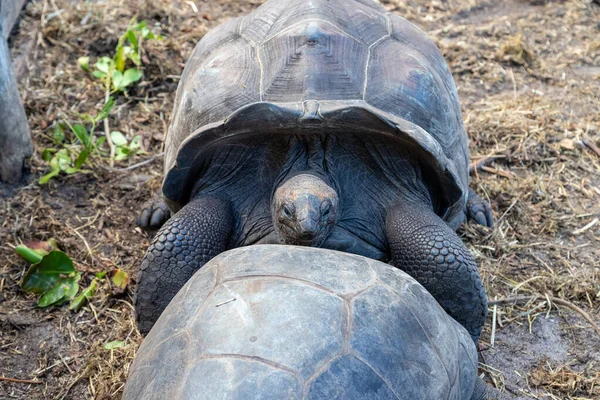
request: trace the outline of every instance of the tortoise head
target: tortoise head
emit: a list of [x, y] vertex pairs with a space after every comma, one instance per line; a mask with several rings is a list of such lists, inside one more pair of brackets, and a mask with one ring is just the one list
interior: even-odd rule
[[318, 247], [325, 241], [336, 223], [339, 199], [336, 191], [320, 178], [309, 174], [300, 174], [291, 178], [278, 187], [272, 200], [272, 212], [275, 231], [280, 241], [285, 244], [311, 246]]

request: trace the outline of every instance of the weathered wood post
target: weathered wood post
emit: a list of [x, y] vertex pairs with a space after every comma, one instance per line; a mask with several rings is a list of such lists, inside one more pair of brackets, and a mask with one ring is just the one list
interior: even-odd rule
[[9, 49], [6, 40], [26, 0], [0, 0], [0, 181], [11, 183], [17, 183], [21, 178], [25, 160], [32, 155], [33, 151], [27, 119], [20, 97], [13, 72]]

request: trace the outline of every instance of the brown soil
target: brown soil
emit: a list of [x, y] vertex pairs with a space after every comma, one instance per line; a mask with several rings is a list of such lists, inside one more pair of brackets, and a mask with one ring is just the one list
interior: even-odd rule
[[[472, 175], [475, 190], [491, 201], [497, 222], [494, 230], [468, 224], [459, 230], [478, 260], [490, 300], [532, 296], [535, 301], [504, 302], [491, 309], [482, 340], [482, 373], [509, 398], [538, 399], [600, 399], [600, 336], [577, 310], [563, 304], [577, 306], [595, 322], [600, 323], [600, 224], [588, 225], [600, 216], [600, 156], [594, 149], [600, 142], [600, 6], [592, 0], [499, 0], [389, 1], [383, 5], [425, 29], [437, 42], [449, 62], [459, 90], [474, 163], [488, 156], [498, 156]], [[83, 286], [99, 271], [120, 267], [134, 277], [149, 240], [135, 225], [136, 210], [159, 188], [161, 177], [161, 159], [128, 171], [108, 171], [106, 162], [98, 161], [91, 173], [62, 177], [41, 188], [36, 180], [48, 170], [40, 151], [52, 145], [49, 137], [53, 123], [62, 118], [75, 119], [75, 113], [96, 112], [102, 107], [103, 91], [77, 66], [77, 57], [109, 55], [130, 19], [136, 14], [167, 39], [145, 44], [145, 79], [125, 96], [120, 96], [110, 126], [130, 136], [142, 134], [147, 153], [116, 165], [120, 169], [160, 154], [179, 75], [196, 42], [211, 28], [230, 17], [255, 8], [261, 1], [244, 1], [100, 0], [86, 3], [66, 0], [34, 0], [28, 5], [11, 44], [15, 60], [30, 70], [20, 86], [36, 147], [29, 178], [21, 187], [0, 187], [0, 376], [37, 383], [0, 381], [0, 398], [119, 399], [134, 354], [142, 339], [134, 325], [131, 302], [135, 279], [124, 294], [116, 295], [106, 283], [89, 304], [76, 314], [64, 307], [36, 308], [36, 298], [18, 289], [27, 264], [14, 255], [12, 247], [24, 240], [56, 238], [84, 274]], [[115, 340], [125, 341], [125, 348], [105, 350], [103, 344]], [[21, 54], [29, 52], [29, 64]]]

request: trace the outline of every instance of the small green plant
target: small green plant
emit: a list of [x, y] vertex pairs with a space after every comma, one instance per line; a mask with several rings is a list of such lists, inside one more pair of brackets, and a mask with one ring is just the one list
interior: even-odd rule
[[[77, 271], [68, 255], [58, 249], [57, 243], [53, 238], [46, 242], [36, 241], [30, 241], [15, 247], [15, 251], [24, 259], [31, 264], [21, 283], [21, 287], [25, 292], [39, 294], [38, 306], [43, 307], [62, 304], [70, 300], [69, 310], [78, 311], [86, 302], [93, 297], [101, 283], [105, 280], [107, 271], [96, 273], [89, 286], [83, 289], [78, 296], [81, 273]], [[129, 277], [127, 273], [118, 268], [113, 270], [110, 281], [117, 294], [123, 292], [129, 283]]]
[[[143, 40], [147, 40], [156, 39], [161, 40], [163, 36], [155, 35], [147, 26], [146, 20], [138, 23], [134, 18], [130, 23], [125, 33], [120, 37], [113, 57], [103, 56], [94, 65], [93, 76], [101, 80], [104, 84], [106, 91], [110, 93], [123, 92], [128, 87], [142, 78], [142, 69], [141, 52]], [[81, 57], [78, 61], [79, 66], [85, 71], [90, 72], [89, 61], [89, 57]]]
[[88, 287], [83, 290], [79, 295], [72, 300], [69, 306], [69, 309], [76, 312], [88, 301], [92, 298], [96, 291], [100, 282], [105, 279], [106, 271], [102, 271], [102, 272], [95, 274], [95, 276]]
[[[111, 94], [122, 92], [126, 93], [126, 89], [142, 78], [142, 60], [141, 56], [143, 40], [162, 39], [162, 36], [154, 34], [148, 27], [146, 21], [137, 22], [134, 17], [130, 22], [126, 30], [120, 37], [114, 53], [112, 57], [105, 56], [98, 59], [91, 71], [89, 57], [80, 57], [77, 61], [81, 69], [91, 74], [102, 82], [105, 94], [105, 105], [98, 115], [94, 116], [86, 115], [80, 115], [82, 122], [71, 124], [66, 120], [56, 125], [53, 132], [52, 140], [55, 147], [45, 149], [42, 154], [42, 158], [50, 164], [50, 172], [39, 179], [39, 184], [44, 185], [51, 179], [63, 173], [69, 175], [79, 172], [90, 172], [82, 168], [92, 154], [100, 156], [108, 155], [111, 169], [116, 161], [126, 160], [131, 155], [141, 153], [141, 136], [136, 136], [130, 141], [119, 131], [110, 131], [108, 117], [114, 105], [115, 101]], [[96, 138], [93, 133], [100, 121], [104, 121], [104, 136]], [[67, 143], [67, 135], [69, 131], [76, 137], [80, 144], [72, 143]], [[109, 148], [109, 154], [102, 151], [101, 147], [105, 142]]]
[[138, 154], [142, 153], [141, 146], [141, 136], [139, 135], [135, 136], [131, 141], [128, 141], [126, 137], [122, 133], [118, 131], [112, 131], [110, 135], [112, 142], [115, 147], [115, 160], [119, 161], [127, 159], [130, 155], [134, 154]]
[[73, 299], [76, 295], [79, 289], [79, 282], [81, 278], [81, 274], [76, 270], [70, 258], [63, 252], [58, 249], [55, 241], [47, 242], [29, 242], [28, 245], [19, 245], [14, 250], [26, 260], [32, 264], [22, 280], [21, 287], [24, 291], [39, 294], [38, 306], [43, 307], [60, 304]]
[[[42, 158], [49, 163], [51, 171], [40, 178], [38, 183], [41, 185], [45, 184], [52, 178], [57, 176], [62, 172], [68, 175], [78, 172], [89, 172], [81, 169], [82, 167], [93, 153], [101, 154], [100, 147], [106, 139], [104, 136], [96, 138], [94, 132], [98, 123], [107, 118], [115, 103], [114, 99], [110, 98], [99, 113], [94, 116], [88, 114], [80, 115], [84, 123], [78, 123], [72, 124], [65, 120], [54, 127], [52, 136], [52, 140], [54, 145], [62, 148], [46, 148], [42, 153]], [[71, 132], [79, 143], [67, 143], [67, 130]], [[89, 131], [84, 124], [85, 122], [89, 123]]]

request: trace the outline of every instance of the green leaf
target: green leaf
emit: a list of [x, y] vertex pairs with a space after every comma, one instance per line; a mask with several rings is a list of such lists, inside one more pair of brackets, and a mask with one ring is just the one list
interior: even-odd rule
[[59, 175], [59, 171], [58, 170], [54, 170], [49, 173], [41, 177], [38, 182], [41, 185], [43, 185], [49, 182], [49, 180], [53, 178], [54, 177]]
[[105, 56], [96, 62], [95, 67], [98, 71], [103, 72], [101, 73], [109, 74], [112, 69], [114, 69], [115, 64], [114, 60], [109, 57]]
[[97, 289], [98, 278], [94, 278], [88, 287], [82, 291], [79, 295], [72, 300], [69, 306], [69, 309], [77, 312], [85, 303], [87, 301], [94, 295]]
[[88, 150], [85, 149], [81, 151], [78, 156], [74, 163], [74, 167], [77, 169], [80, 169], [87, 159], [89, 155], [89, 154]]
[[108, 101], [105, 104], [101, 110], [96, 116], [95, 119], [96, 123], [97, 123], [107, 118], [115, 104], [115, 100], [113, 97], [109, 97]]
[[57, 150], [52, 148], [45, 148], [42, 153], [42, 157], [45, 161], [49, 162], [52, 159], [53, 155]]
[[107, 350], [112, 350], [118, 348], [122, 348], [126, 346], [125, 342], [124, 341], [120, 341], [117, 340], [113, 341], [112, 341], [105, 344], [104, 348]]
[[140, 148], [141, 146], [142, 139], [140, 135], [136, 135], [131, 141], [128, 146], [131, 150], [135, 150]]
[[126, 70], [123, 76], [122, 85], [122, 87], [126, 87], [133, 83], [138, 81], [142, 78], [142, 74], [141, 70], [135, 68], [131, 68], [127, 70]]
[[56, 171], [57, 173], [60, 172], [59, 162], [60, 156], [59, 158], [58, 153], [56, 153], [50, 161], [49, 164], [53, 172]]
[[57, 123], [53, 130], [53, 137], [52, 137], [54, 144], [59, 144], [63, 142], [64, 142], [65, 136], [65, 125], [61, 123]]
[[[60, 171], [65, 171], [68, 169], [72, 167], [72, 161], [66, 149], [63, 149], [57, 153], [58, 166]], [[61, 152], [64, 150], [64, 153]]]
[[131, 151], [129, 148], [125, 147], [116, 147], [115, 152], [115, 160], [118, 161], [126, 160], [131, 153]]
[[111, 282], [116, 286], [121, 289], [125, 289], [129, 282], [130, 281], [129, 276], [126, 272], [118, 268], [119, 269], [116, 269], [111, 278]]
[[128, 57], [136, 66], [141, 66], [141, 62], [139, 54], [137, 52], [133, 52], [129, 54]]
[[[125, 67], [125, 63], [127, 59], [126, 51], [124, 46], [118, 46], [117, 49], [114, 59], [115, 65], [116, 70], [122, 72], [124, 71]], [[114, 76], [113, 74], [113, 78], [114, 80]]]
[[91, 143], [89, 138], [89, 134], [86, 128], [81, 124], [75, 124], [73, 125], [72, 125], [71, 129], [79, 141], [87, 148], [89, 147]]
[[128, 41], [129, 41], [133, 48], [137, 50], [138, 48], [139, 43], [137, 38], [134, 32], [130, 29], [128, 29], [125, 35]]
[[112, 74], [112, 82], [114, 90], [120, 90], [124, 87], [122, 85], [123, 79], [123, 73], [117, 70], [114, 70]]
[[54, 250], [58, 250], [58, 245], [55, 239], [51, 238], [46, 241], [29, 240], [24, 242], [23, 244], [16, 247], [15, 251], [25, 259], [33, 264], [40, 262], [45, 255]]
[[117, 131], [113, 131], [110, 133], [110, 137], [114, 145], [119, 146], [126, 146], [128, 142], [126, 138], [121, 132]]
[[145, 20], [143, 20], [138, 23], [134, 25], [133, 30], [137, 31], [141, 31], [142, 29], [147, 28], [147, 21]]
[[102, 271], [97, 273], [96, 272], [95, 277], [101, 280], [102, 278], [103, 280], [107, 273], [107, 271]]
[[81, 69], [87, 72], [91, 71], [90, 70], [89, 67], [89, 63], [90, 57], [84, 56], [80, 57], [79, 57], [77, 61]]
[[38, 302], [38, 306], [43, 307], [58, 304], [64, 301], [72, 299], [77, 293], [79, 289], [78, 281], [80, 280], [80, 274], [75, 275], [77, 276], [66, 278], [60, 278], [56, 284], [42, 295]]
[[64, 252], [57, 250], [53, 250], [42, 258], [40, 262], [31, 266], [22, 281], [21, 286], [24, 291], [40, 294], [44, 293], [58, 281], [61, 275], [68, 275], [76, 271], [70, 258]]
[[65, 295], [65, 299], [67, 300], [71, 300], [76, 296], [78, 291], [79, 291], [79, 285], [78, 283], [81, 278], [81, 276], [78, 272], [74, 277], [68, 278], [65, 282], [70, 285], [70, 288]]
[[62, 301], [67, 300], [67, 295], [72, 293], [74, 289], [76, 294], [78, 289], [78, 285], [74, 278], [65, 278], [63, 279], [59, 279], [57, 283], [42, 295], [38, 302], [38, 306], [45, 307], [59, 303]]
[[107, 75], [106, 73], [99, 71], [95, 71], [91, 74], [95, 77], [99, 79], [104, 79]]
[[42, 307], [46, 307], [50, 305], [55, 304], [62, 300], [65, 296], [66, 292], [68, 291], [70, 287], [62, 281], [58, 281], [57, 283], [42, 295], [38, 301], [38, 306]]
[[43, 256], [39, 252], [28, 247], [24, 245], [18, 245], [20, 246], [16, 246], [14, 250], [23, 258], [30, 263], [33, 264], [39, 263], [42, 260]]

